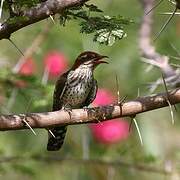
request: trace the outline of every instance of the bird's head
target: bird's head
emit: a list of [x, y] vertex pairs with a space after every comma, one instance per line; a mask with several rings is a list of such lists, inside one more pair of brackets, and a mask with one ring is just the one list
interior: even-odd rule
[[101, 55], [95, 52], [88, 51], [84, 51], [86, 52], [81, 53], [77, 58], [72, 68], [73, 69], [75, 69], [81, 66], [82, 67], [88, 67], [93, 69], [99, 65], [100, 64], [104, 63], [108, 64], [109, 63], [101, 59], [108, 58], [108, 56]]

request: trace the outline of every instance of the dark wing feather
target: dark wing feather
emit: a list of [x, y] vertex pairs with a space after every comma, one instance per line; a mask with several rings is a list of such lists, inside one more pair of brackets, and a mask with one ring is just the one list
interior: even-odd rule
[[[63, 144], [65, 136], [67, 130], [67, 126], [63, 126], [59, 127], [55, 127], [49, 130], [53, 133], [55, 137], [54, 137], [49, 133], [48, 133], [49, 135], [47, 147], [48, 152], [49, 151], [56, 151], [60, 149]], [[63, 104], [62, 103], [61, 98], [63, 94], [66, 87], [66, 82], [69, 71], [59, 77], [58, 81], [56, 83], [53, 98], [53, 111], [56, 111], [61, 109]]]
[[96, 96], [97, 91], [98, 89], [97, 80], [94, 79], [93, 84], [88, 96], [87, 97], [85, 102], [84, 102], [82, 107], [84, 107], [90, 105], [94, 100]]
[[63, 94], [66, 87], [66, 84], [67, 76], [69, 72], [69, 71], [60, 76], [56, 83], [53, 97], [53, 109], [51, 110], [55, 111], [60, 110], [62, 107], [62, 103], [61, 98]]

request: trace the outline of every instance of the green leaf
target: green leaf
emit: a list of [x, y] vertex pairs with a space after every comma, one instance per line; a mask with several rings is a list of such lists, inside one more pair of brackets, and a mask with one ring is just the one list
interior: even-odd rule
[[75, 17], [78, 16], [76, 17], [88, 18], [87, 11], [78, 11], [80, 12], [76, 13], [74, 17]]
[[[69, 10], [65, 11], [63, 15], [60, 20], [61, 25], [65, 25], [65, 23], [68, 17], [71, 17], [68, 19], [81, 19], [80, 26], [80, 32], [83, 33], [90, 34], [94, 33], [94, 37], [93, 40], [105, 45], [112, 46], [116, 41], [121, 39], [127, 36], [126, 32], [124, 32], [124, 26], [129, 24], [133, 22], [132, 20], [125, 18], [124, 17], [119, 15], [111, 17], [112, 16], [103, 15], [97, 16], [96, 13], [92, 16], [91, 14], [90, 16], [90, 12], [102, 12], [98, 7], [92, 4], [89, 5], [85, 4], [86, 9], [82, 8], [84, 7], [82, 5], [79, 9], [73, 10], [72, 8]], [[87, 9], [89, 10], [87, 12], [86, 8]]]
[[85, 8], [86, 7], [90, 10], [88, 11], [97, 12], [104, 12], [96, 6], [92, 4], [88, 5], [89, 4], [85, 4]]
[[109, 46], [112, 46], [115, 42], [118, 39], [122, 39], [122, 38], [127, 36], [125, 32], [124, 34], [124, 31], [120, 29], [118, 30], [107, 31], [109, 30], [107, 29], [103, 29], [98, 31], [97, 31], [94, 37], [94, 41], [96, 41], [100, 43], [101, 44], [105, 44]]

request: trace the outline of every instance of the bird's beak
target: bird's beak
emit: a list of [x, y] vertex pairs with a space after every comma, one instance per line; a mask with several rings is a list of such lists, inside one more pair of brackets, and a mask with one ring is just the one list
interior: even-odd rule
[[110, 58], [107, 56], [100, 56], [94, 60], [94, 63], [97, 65], [103, 63], [109, 64], [107, 61], [101, 60], [105, 58]]

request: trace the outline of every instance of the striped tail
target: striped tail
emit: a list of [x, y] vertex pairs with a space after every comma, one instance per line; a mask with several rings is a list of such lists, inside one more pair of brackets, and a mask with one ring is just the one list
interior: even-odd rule
[[48, 135], [48, 139], [47, 150], [50, 151], [56, 151], [60, 149], [63, 144], [67, 129], [67, 126], [63, 126], [61, 127], [57, 127], [50, 129], [52, 133], [53, 133], [55, 137], [53, 137], [53, 135], [49, 133]]

